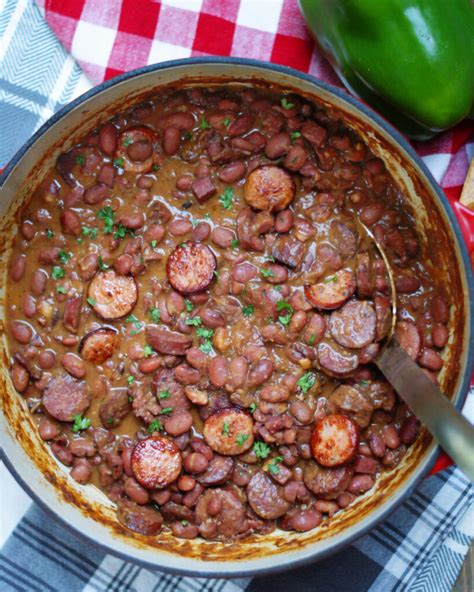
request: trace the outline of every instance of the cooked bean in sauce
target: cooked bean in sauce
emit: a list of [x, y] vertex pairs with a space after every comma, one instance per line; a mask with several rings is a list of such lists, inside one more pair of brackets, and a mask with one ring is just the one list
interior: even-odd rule
[[382, 163], [336, 114], [293, 94], [281, 95], [272, 90], [230, 86], [170, 90], [113, 117], [64, 153], [23, 210], [10, 264], [7, 329], [12, 383], [32, 411], [42, 438], [75, 481], [99, 487], [117, 506], [117, 519], [130, 530], [153, 537], [166, 528], [178, 537], [229, 541], [279, 528], [304, 532], [316, 527], [372, 488], [380, 473], [397, 465], [417, 436], [419, 423], [372, 364], [391, 325], [390, 288], [384, 262], [356, 221], [366, 224], [385, 248], [395, 274], [398, 297], [397, 338], [434, 381], [443, 364], [442, 350], [448, 341], [449, 305], [426, 262], [403, 194]]

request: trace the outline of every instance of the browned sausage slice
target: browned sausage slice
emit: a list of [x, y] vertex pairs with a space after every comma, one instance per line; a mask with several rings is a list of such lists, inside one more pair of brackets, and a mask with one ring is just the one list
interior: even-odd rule
[[246, 202], [255, 209], [260, 210], [267, 210], [271, 212], [285, 209], [293, 200], [295, 192], [295, 184], [290, 174], [283, 169], [275, 166], [264, 166], [255, 169], [249, 174], [244, 189], [244, 197]]
[[164, 488], [174, 482], [178, 477], [182, 468], [182, 457], [179, 449], [175, 443], [170, 439], [162, 436], [153, 436], [145, 439], [137, 443], [133, 450], [131, 458], [131, 466], [135, 477], [142, 486], [148, 489]]
[[198, 482], [206, 486], [214, 486], [223, 484], [231, 478], [234, 468], [234, 462], [231, 458], [217, 455], [209, 462], [208, 468], [204, 471], [206, 472], [200, 474], [195, 477]]
[[89, 284], [88, 295], [88, 302], [99, 316], [104, 319], [111, 320], [119, 319], [129, 314], [135, 305], [138, 297], [138, 290], [137, 285], [133, 277], [117, 275], [112, 269], [107, 271], [97, 273]]
[[333, 467], [345, 464], [353, 459], [357, 451], [359, 443], [359, 431], [358, 427], [349, 417], [339, 414], [333, 414], [325, 417], [316, 424], [313, 430], [310, 443], [313, 456], [319, 464], [328, 467]]
[[332, 310], [340, 307], [354, 294], [356, 287], [356, 282], [353, 272], [349, 269], [342, 269], [327, 277], [317, 284], [310, 286], [305, 286], [305, 294], [308, 299], [316, 308], [324, 310]]
[[82, 414], [90, 405], [91, 397], [84, 381], [80, 381], [73, 378], [68, 374], [64, 373], [49, 380], [43, 393], [43, 405], [46, 410], [51, 416], [60, 421], [73, 421], [74, 416]]
[[117, 508], [117, 517], [120, 523], [131, 530], [145, 536], [155, 536], [160, 532], [163, 522], [163, 517], [158, 511], [149, 506], [138, 505], [130, 500], [124, 499], [119, 502]]
[[318, 361], [322, 371], [331, 376], [339, 377], [343, 377], [348, 375], [355, 370], [356, 370], [359, 364], [359, 358], [357, 353], [346, 349], [334, 343], [335, 344], [324, 341], [317, 346], [317, 353]]
[[149, 345], [151, 345], [157, 352], [167, 355], [185, 355], [187, 350], [192, 346], [192, 338], [177, 332], [171, 331], [163, 327], [155, 326], [148, 326], [146, 329], [146, 339]]
[[131, 409], [131, 405], [129, 401], [129, 397], [126, 389], [115, 389], [110, 391], [102, 402], [99, 409], [99, 416], [104, 427], [108, 429], [117, 427], [121, 421], [128, 413]]
[[253, 511], [260, 517], [269, 520], [275, 519], [286, 513], [292, 505], [283, 497], [283, 488], [277, 484], [267, 475], [262, 471], [258, 471], [251, 479], [247, 487], [247, 493], [248, 501]]
[[253, 436], [253, 420], [250, 414], [239, 408], [225, 408], [218, 411], [209, 416], [205, 422], [203, 430], [203, 435], [208, 445], [215, 451], [223, 455], [235, 455], [243, 453], [252, 447], [254, 439]]
[[353, 469], [352, 465], [344, 465], [340, 467], [328, 468], [321, 467], [316, 463], [308, 462], [305, 468], [303, 477], [305, 486], [317, 496], [324, 499], [331, 499], [335, 498], [348, 487], [353, 475]]
[[79, 351], [84, 359], [95, 364], [100, 364], [111, 357], [114, 353], [118, 346], [119, 340], [119, 335], [116, 330], [108, 327], [104, 327], [87, 333], [82, 339], [79, 346]]
[[368, 301], [350, 301], [343, 306], [340, 310], [333, 312], [330, 316], [329, 325], [330, 331], [333, 337], [338, 343], [344, 347], [360, 349], [364, 347], [373, 341], [375, 337], [376, 325], [376, 315], [373, 307]]
[[401, 321], [396, 324], [395, 332], [395, 336], [400, 345], [414, 361], [417, 358], [421, 348], [421, 342], [418, 330], [415, 324], [407, 321]]
[[210, 248], [206, 245], [198, 242], [189, 241], [176, 247], [168, 258], [166, 269], [169, 282], [175, 290], [184, 294], [191, 294], [205, 290], [211, 284], [217, 265], [216, 259]]
[[[144, 173], [149, 172], [152, 168], [154, 163], [153, 156], [153, 144], [156, 139], [155, 133], [149, 128], [145, 126], [136, 126], [125, 131], [120, 135], [116, 152], [116, 158], [123, 160], [123, 169], [135, 173]], [[134, 151], [137, 153], [134, 158]]]
[[242, 502], [239, 498], [233, 491], [218, 488], [216, 489], [207, 489], [199, 498], [196, 507], [196, 521], [199, 526], [200, 532], [203, 537], [207, 539], [220, 539], [228, 541], [238, 535], [244, 528], [246, 519], [245, 508]]

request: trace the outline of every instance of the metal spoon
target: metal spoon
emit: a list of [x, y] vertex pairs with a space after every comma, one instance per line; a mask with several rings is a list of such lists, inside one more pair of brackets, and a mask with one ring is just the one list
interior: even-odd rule
[[436, 384], [432, 382], [418, 365], [414, 362], [400, 345], [395, 336], [397, 305], [397, 299], [395, 283], [392, 268], [385, 252], [373, 234], [359, 219], [357, 223], [375, 245], [383, 259], [388, 273], [391, 290], [392, 324], [385, 344], [374, 362], [400, 396], [453, 460], [471, 481], [474, 482], [474, 427], [454, 406]]

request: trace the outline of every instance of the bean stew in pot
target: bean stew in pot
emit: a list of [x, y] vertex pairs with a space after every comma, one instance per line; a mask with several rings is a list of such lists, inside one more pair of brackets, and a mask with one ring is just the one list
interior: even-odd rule
[[23, 210], [11, 260], [7, 300], [10, 371], [15, 390], [24, 397], [51, 452], [77, 482], [97, 486], [117, 505], [117, 518], [126, 528], [151, 537], [168, 528], [177, 537], [229, 541], [276, 529], [308, 532], [370, 490], [381, 472], [397, 465], [417, 436], [420, 424], [372, 364], [391, 325], [390, 286], [384, 262], [371, 242], [360, 231], [359, 220], [369, 227], [386, 251], [394, 271], [398, 296], [397, 338], [401, 344], [435, 382], [443, 363], [441, 353], [448, 340], [449, 305], [430, 267], [425, 263], [412, 218], [401, 191], [381, 162], [335, 112], [290, 93], [231, 85], [168, 90], [111, 119], [64, 153]]

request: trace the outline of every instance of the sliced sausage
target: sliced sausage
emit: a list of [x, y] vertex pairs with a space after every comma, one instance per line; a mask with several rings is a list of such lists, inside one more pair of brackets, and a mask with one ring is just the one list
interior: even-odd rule
[[117, 349], [119, 342], [119, 335], [117, 331], [109, 327], [103, 327], [87, 333], [82, 339], [79, 346], [79, 351], [84, 359], [95, 364], [100, 364], [111, 357]]
[[88, 294], [88, 301], [94, 310], [102, 319], [113, 320], [121, 318], [129, 314], [136, 304], [138, 296], [138, 290], [137, 285], [133, 277], [119, 275], [113, 270], [104, 271], [96, 274], [89, 285]]
[[157, 352], [167, 355], [185, 355], [187, 350], [192, 346], [192, 338], [177, 332], [171, 331], [164, 327], [158, 326], [146, 326], [146, 339], [149, 345], [151, 345]]
[[340, 310], [334, 312], [330, 315], [329, 324], [330, 331], [333, 337], [338, 343], [344, 347], [361, 349], [373, 341], [375, 337], [376, 325], [376, 315], [373, 307], [368, 301], [350, 301], [343, 306]]
[[194, 180], [192, 184], [192, 190], [195, 196], [197, 201], [201, 204], [205, 203], [209, 199], [216, 194], [217, 190], [210, 176], [207, 176]]
[[197, 242], [189, 241], [175, 248], [168, 258], [166, 269], [169, 282], [175, 290], [184, 294], [192, 294], [207, 289], [212, 282], [217, 265], [216, 258], [208, 246]]
[[238, 408], [226, 408], [218, 411], [209, 416], [205, 422], [203, 430], [203, 436], [209, 446], [215, 451], [223, 455], [235, 455], [243, 453], [253, 446], [253, 420], [250, 414]]
[[49, 380], [43, 393], [42, 403], [47, 412], [53, 417], [58, 420], [72, 422], [75, 415], [81, 415], [89, 407], [91, 400], [91, 396], [84, 381], [77, 380], [68, 374], [64, 373], [54, 377]]
[[248, 501], [253, 511], [260, 517], [264, 519], [271, 520], [278, 518], [288, 511], [291, 505], [283, 496], [283, 487], [274, 482], [265, 472], [259, 470], [251, 479], [247, 487], [247, 493]]
[[130, 500], [123, 499], [118, 503], [117, 510], [117, 517], [120, 523], [130, 530], [145, 536], [156, 536], [160, 531], [163, 524], [163, 517], [158, 511], [150, 506], [139, 505]]
[[246, 202], [255, 209], [259, 210], [278, 211], [285, 209], [293, 200], [295, 192], [295, 185], [292, 176], [283, 169], [275, 166], [263, 166], [252, 171], [247, 178], [244, 188], [244, 197]]
[[324, 310], [332, 310], [340, 307], [354, 294], [356, 287], [356, 282], [353, 272], [349, 269], [341, 269], [332, 275], [327, 277], [323, 281], [311, 286], [305, 285], [305, 294], [308, 299], [316, 308]]
[[131, 466], [135, 477], [140, 484], [147, 489], [154, 489], [167, 487], [177, 479], [182, 469], [182, 457], [179, 449], [175, 443], [170, 439], [162, 436], [154, 436], [145, 439], [137, 443], [134, 448], [131, 457]]
[[246, 517], [245, 510], [243, 503], [232, 491], [218, 488], [219, 489], [209, 489], [202, 494], [199, 498], [196, 507], [196, 519], [201, 535], [207, 539], [214, 539], [228, 541], [234, 538], [242, 531], [245, 526]]
[[234, 463], [231, 458], [222, 456], [215, 456], [210, 461], [206, 470], [195, 478], [196, 480], [204, 486], [211, 486], [220, 485], [226, 482], [231, 478], [234, 468]]
[[395, 332], [395, 336], [400, 345], [414, 361], [420, 353], [421, 343], [420, 335], [415, 324], [407, 321], [401, 321], [396, 324]]
[[320, 467], [317, 463], [307, 462], [303, 475], [305, 486], [317, 496], [323, 499], [334, 499], [348, 487], [351, 481], [353, 474], [353, 467], [350, 465], [344, 465], [340, 467]]
[[360, 387], [353, 386], [346, 384], [342, 384], [332, 392], [328, 400], [337, 407], [341, 411], [348, 415], [357, 423], [359, 427], [363, 428], [368, 426], [370, 422], [374, 408], [372, 401], [365, 392], [361, 392]]
[[334, 344], [323, 341], [317, 346], [317, 358], [322, 371], [331, 376], [340, 377], [346, 376], [355, 370], [356, 370], [359, 364], [359, 359], [357, 353], [346, 349], [336, 344]]
[[129, 401], [129, 397], [126, 389], [114, 389], [109, 392], [101, 403], [99, 410], [99, 416], [104, 427], [108, 429], [116, 428], [128, 413], [131, 409], [131, 405]]
[[353, 459], [358, 449], [359, 441], [359, 428], [349, 417], [339, 414], [333, 414], [325, 417], [316, 424], [313, 430], [310, 443], [313, 456], [319, 464], [328, 467], [333, 467], [345, 464]]
[[79, 326], [81, 314], [82, 306], [82, 295], [77, 295], [71, 297], [66, 301], [64, 310], [63, 319], [63, 323], [65, 328], [69, 331], [73, 333], [77, 332]]

